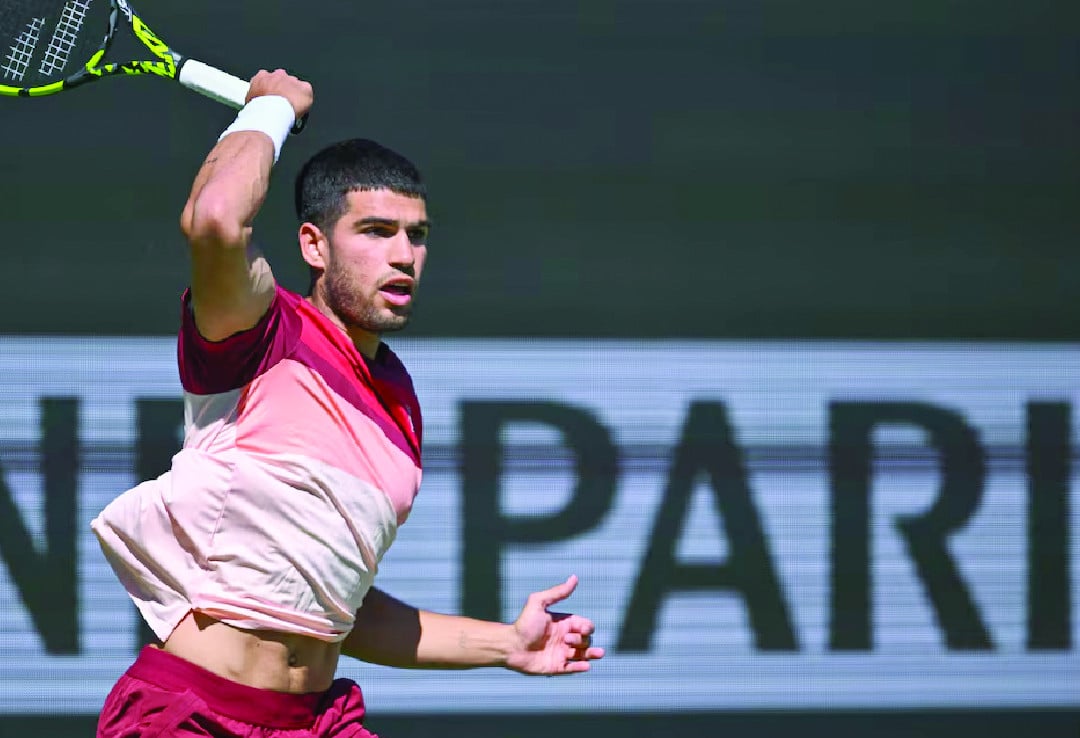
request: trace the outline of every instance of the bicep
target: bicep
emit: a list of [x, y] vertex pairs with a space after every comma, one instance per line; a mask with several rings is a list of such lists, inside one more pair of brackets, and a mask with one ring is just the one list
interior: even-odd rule
[[223, 138], [210, 153], [196, 177], [180, 218], [180, 225], [190, 245], [192, 266], [191, 289], [192, 306], [199, 331], [206, 339], [217, 341], [254, 326], [270, 305], [275, 289], [272, 273], [265, 260], [251, 244], [251, 224], [266, 194], [273, 157], [273, 148], [264, 135], [254, 132], [242, 132]]
[[269, 308], [275, 293], [275, 281], [268, 261], [250, 242], [246, 247], [222, 248], [216, 245], [192, 243], [191, 248], [191, 304], [194, 320], [200, 334], [209, 341], [219, 341], [256, 325]]
[[367, 620], [372, 622], [392, 619], [405, 613], [414, 612], [415, 608], [390, 595], [384, 591], [373, 586], [368, 591], [361, 605], [356, 614], [357, 618]]

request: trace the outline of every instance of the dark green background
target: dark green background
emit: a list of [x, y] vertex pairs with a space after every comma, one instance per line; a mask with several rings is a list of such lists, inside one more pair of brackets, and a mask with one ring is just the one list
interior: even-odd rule
[[[290, 182], [303, 159], [328, 142], [356, 135], [373, 137], [412, 156], [429, 176], [435, 229], [415, 335], [967, 338], [1074, 339], [1080, 330], [1072, 299], [1080, 260], [1078, 47], [1073, 3], [994, 0], [879, 2], [780, 0], [438, 0], [169, 3], [145, 0], [137, 5], [151, 26], [183, 52], [247, 76], [261, 66], [284, 66], [312, 80], [318, 97], [308, 131], [288, 144], [258, 233], [284, 284], [300, 290], [307, 285], [295, 245]], [[0, 272], [0, 332], [167, 334], [176, 329], [176, 294], [185, 285], [185, 248], [176, 224], [191, 177], [232, 113], [182, 89], [150, 79], [122, 79], [45, 100], [2, 100], [4, 267]]]
[[[136, 4], [151, 26], [179, 50], [247, 77], [261, 66], [288, 68], [314, 82], [317, 100], [308, 130], [286, 146], [258, 233], [284, 285], [303, 290], [307, 277], [295, 252], [290, 180], [304, 158], [332, 140], [370, 136], [411, 156], [428, 175], [435, 228], [414, 336], [787, 337], [1075, 340], [1080, 318], [1074, 307], [1080, 228], [1080, 50], [1074, 3], [1016, 0], [879, 2], [784, 0], [312, 0], [305, 3], [143, 0]], [[148, 79], [123, 79], [49, 99], [0, 102], [0, 215], [3, 225], [0, 333], [170, 334], [176, 330], [178, 292], [185, 286], [186, 255], [176, 222], [193, 174], [232, 113], [177, 87]], [[832, 736], [1077, 735], [1076, 712], [992, 712], [988, 712], [498, 717], [372, 719], [388, 738], [425, 735], [828, 735]], [[0, 736], [89, 734], [92, 719], [0, 721]]]

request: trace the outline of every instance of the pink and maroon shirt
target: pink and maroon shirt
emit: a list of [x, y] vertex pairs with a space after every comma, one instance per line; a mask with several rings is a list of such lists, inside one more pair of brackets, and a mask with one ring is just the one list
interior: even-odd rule
[[164, 641], [188, 611], [195, 610], [237, 627], [295, 633], [330, 641], [343, 640], [386, 552], [409, 513], [421, 481], [421, 415], [411, 379], [398, 358], [382, 343], [375, 360], [366, 360], [338, 327], [300, 296], [278, 286], [270, 308], [255, 327], [217, 343], [200, 337], [185, 296], [178, 354], [185, 404], [185, 440], [169, 471], [118, 496], [91, 524], [109, 561], [155, 634]]

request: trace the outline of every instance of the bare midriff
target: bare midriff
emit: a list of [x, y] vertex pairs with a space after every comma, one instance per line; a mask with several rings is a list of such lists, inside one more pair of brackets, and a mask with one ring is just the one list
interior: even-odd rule
[[324, 691], [330, 687], [336, 671], [341, 645], [305, 636], [274, 631], [239, 629], [200, 613], [189, 612], [161, 647], [166, 651], [226, 679], [255, 688], [288, 693], [304, 693]]

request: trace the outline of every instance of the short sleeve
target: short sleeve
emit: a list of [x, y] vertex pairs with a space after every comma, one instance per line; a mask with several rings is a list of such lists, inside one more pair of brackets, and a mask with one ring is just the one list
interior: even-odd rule
[[181, 383], [185, 391], [201, 395], [222, 393], [239, 388], [250, 382], [290, 354], [299, 339], [301, 328], [301, 319], [295, 308], [299, 297], [278, 286], [268, 309], [256, 325], [220, 341], [209, 341], [200, 334], [197, 328], [190, 302], [190, 289], [185, 291], [181, 299], [181, 325], [178, 340], [178, 360]]

